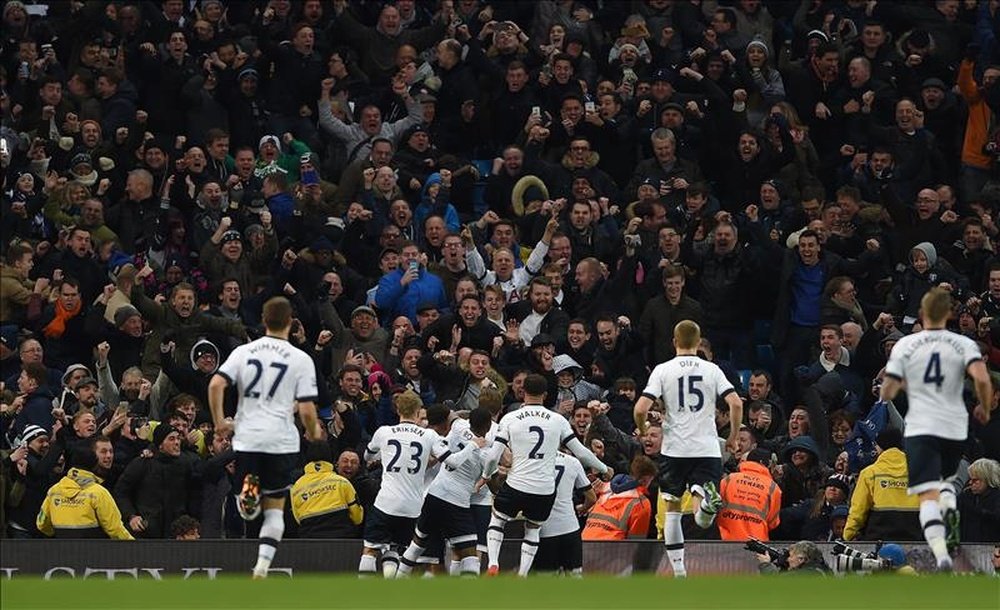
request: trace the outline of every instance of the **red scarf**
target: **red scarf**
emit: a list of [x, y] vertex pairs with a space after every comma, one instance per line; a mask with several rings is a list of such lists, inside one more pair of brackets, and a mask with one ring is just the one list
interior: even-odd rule
[[55, 314], [53, 319], [43, 330], [43, 334], [48, 338], [61, 338], [66, 329], [66, 323], [72, 318], [80, 313], [82, 306], [82, 301], [78, 301], [76, 307], [68, 310], [64, 307], [63, 303], [60, 299], [55, 301]]

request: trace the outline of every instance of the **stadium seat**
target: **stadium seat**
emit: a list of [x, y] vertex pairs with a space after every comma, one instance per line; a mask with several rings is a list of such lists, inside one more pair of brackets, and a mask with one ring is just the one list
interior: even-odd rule
[[754, 343], [758, 345], [770, 343], [771, 340], [772, 320], [768, 319], [758, 319], [754, 321]]
[[476, 181], [473, 187], [473, 208], [477, 219], [487, 211], [487, 204], [485, 200], [486, 181], [492, 170], [493, 159], [479, 159], [471, 161], [480, 174], [480, 179]]
[[751, 374], [751, 369], [740, 369], [738, 373], [741, 385], [743, 390], [747, 390]]
[[762, 344], [757, 344], [755, 349], [757, 366], [773, 373], [775, 365], [775, 356], [773, 348], [769, 343], [764, 343]]

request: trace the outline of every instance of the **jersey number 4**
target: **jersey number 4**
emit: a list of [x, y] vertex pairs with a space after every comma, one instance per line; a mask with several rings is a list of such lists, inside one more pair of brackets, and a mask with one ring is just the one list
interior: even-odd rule
[[[678, 405], [680, 412], [687, 408], [693, 412], [699, 411], [703, 408], [705, 400], [704, 393], [698, 385], [704, 377], [697, 375], [678, 378]], [[690, 404], [686, 404], [689, 397], [693, 399]]]
[[944, 381], [944, 377], [941, 372], [941, 364], [939, 352], [933, 352], [930, 357], [927, 367], [926, 367], [923, 380], [925, 384], [934, 384], [939, 391]]
[[[416, 474], [420, 472], [422, 462], [421, 461], [423, 446], [416, 442], [409, 442], [410, 454], [409, 461], [411, 465], [407, 469], [407, 473], [412, 474]], [[403, 451], [402, 445], [400, 441], [393, 439], [388, 441], [388, 445], [395, 449], [395, 453], [386, 467], [387, 472], [397, 473], [401, 471], [401, 466], [397, 465]]]
[[[263, 371], [263, 365], [259, 360], [253, 359], [248, 359], [247, 364], [254, 368], [254, 374], [252, 380], [243, 393], [244, 397], [249, 398], [259, 398], [261, 393], [255, 389], [261, 378]], [[288, 364], [277, 362], [272, 362], [269, 366], [278, 370], [278, 372], [267, 394], [267, 399], [271, 399], [275, 396], [276, 391], [288, 369]]]

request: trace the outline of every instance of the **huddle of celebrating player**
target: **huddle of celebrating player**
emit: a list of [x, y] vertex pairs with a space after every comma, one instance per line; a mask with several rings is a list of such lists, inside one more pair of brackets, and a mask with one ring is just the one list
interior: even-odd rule
[[[421, 564], [448, 565], [451, 574], [479, 575], [482, 551], [487, 555], [487, 574], [496, 575], [507, 523], [521, 515], [525, 523], [517, 575], [526, 577], [539, 553], [543, 569], [582, 573], [582, 545], [572, 494], [591, 489], [585, 468], [607, 482], [614, 473], [578, 440], [565, 417], [543, 406], [548, 382], [541, 375], [529, 375], [524, 382], [525, 404], [495, 423], [486, 407], [470, 411], [466, 420], [442, 404], [426, 408], [427, 426], [421, 425], [422, 401], [412, 390], [394, 396], [400, 423], [379, 428], [368, 443], [365, 460], [382, 462], [382, 485], [367, 518], [359, 574], [376, 575], [380, 556], [385, 578], [405, 577]], [[281, 297], [266, 302], [263, 316], [268, 335], [236, 349], [211, 382], [209, 399], [217, 430], [227, 431], [231, 424], [221, 417], [224, 387], [234, 384], [240, 397], [233, 443], [243, 484], [238, 501], [241, 514], [249, 520], [264, 512], [255, 577], [265, 577], [283, 532], [282, 509], [299, 450], [299, 434], [294, 422], [296, 406], [309, 441], [323, 436], [316, 417], [316, 377], [310, 357], [286, 342], [291, 322], [291, 306]], [[969, 419], [961, 395], [966, 372], [973, 380], [982, 405], [993, 395], [988, 373], [973, 341], [943, 329], [952, 306], [948, 292], [934, 288], [921, 303], [925, 330], [900, 340], [891, 354], [881, 398], [891, 400], [905, 383], [910, 402], [906, 431], [910, 492], [921, 496], [920, 518], [926, 538], [942, 569], [951, 568], [947, 542], [954, 542], [955, 493], [943, 480], [956, 469]], [[710, 528], [723, 501], [715, 486], [722, 474], [722, 454], [714, 420], [716, 402], [724, 399], [732, 422], [742, 421], [743, 403], [720, 368], [696, 355], [701, 336], [698, 324], [686, 320], [675, 325], [673, 341], [678, 356], [655, 367], [633, 410], [639, 433], [646, 431], [650, 409], [658, 399], [664, 407], [659, 487], [667, 507], [664, 531], [667, 557], [676, 577], [686, 576], [680, 506], [683, 493], [690, 490], [695, 500], [695, 523]], [[736, 451], [738, 427], [734, 425], [725, 446]], [[974, 414], [981, 420], [987, 416], [980, 406]]]

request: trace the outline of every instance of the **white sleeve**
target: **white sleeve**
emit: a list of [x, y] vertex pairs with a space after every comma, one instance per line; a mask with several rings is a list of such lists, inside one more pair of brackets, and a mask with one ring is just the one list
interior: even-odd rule
[[487, 274], [487, 271], [484, 260], [476, 247], [474, 247], [465, 253], [465, 260], [468, 272], [476, 278], [480, 283], [485, 284], [483, 281]]
[[595, 470], [603, 474], [607, 472], [608, 467], [602, 462], [574, 436], [565, 442], [565, 446], [586, 466]]
[[375, 460], [379, 457], [381, 444], [382, 444], [382, 430], [385, 428], [379, 428], [373, 435], [366, 448], [364, 458], [365, 462], [371, 462]]
[[901, 342], [897, 342], [892, 349], [887, 363], [885, 369], [886, 374], [902, 381], [904, 372], [903, 359], [903, 351]]
[[431, 452], [438, 461], [443, 463], [450, 468], [457, 468], [469, 460], [478, 448], [474, 443], [469, 443], [460, 451], [454, 454], [450, 449], [448, 442], [444, 439], [439, 438], [432, 446]]
[[662, 398], [662, 382], [661, 378], [663, 373], [663, 367], [658, 365], [653, 370], [647, 383], [646, 387], [642, 392], [642, 394], [654, 400]]
[[509, 432], [507, 426], [502, 419], [499, 425], [493, 442], [485, 454], [483, 470], [484, 477], [489, 477], [497, 470], [497, 466], [502, 456], [504, 451], [509, 445]]
[[217, 369], [216, 373], [221, 375], [226, 378], [230, 385], [236, 387], [239, 374], [239, 371], [245, 368], [245, 350], [238, 348], [233, 351], [222, 365]]
[[298, 365], [301, 369], [298, 373], [297, 383], [295, 390], [295, 400], [298, 402], [314, 402], [318, 400], [318, 388], [315, 367], [311, 359], [303, 354], [303, 357], [298, 359], [302, 362]]
[[716, 378], [715, 382], [717, 395], [720, 399], [731, 392], [735, 391], [735, 388], [720, 368], [716, 366], [715, 374]]
[[972, 363], [983, 358], [980, 349], [977, 343], [971, 339], [966, 337], [965, 340], [968, 346], [966, 352], [964, 367], [966, 370]]
[[540, 239], [534, 248], [531, 252], [523, 268], [533, 276], [538, 273], [545, 262], [545, 258], [550, 246]]
[[592, 484], [587, 476], [586, 472], [581, 463], [575, 459], [573, 467], [575, 471], [574, 490], [585, 490], [591, 488]]

